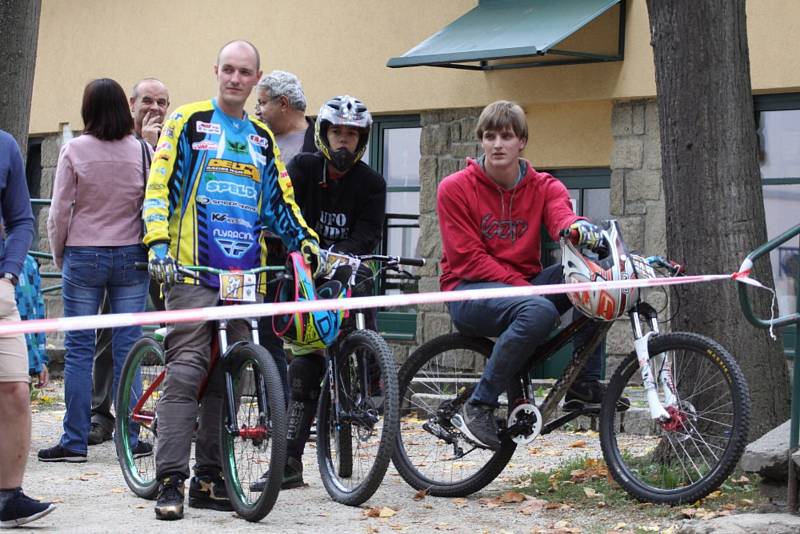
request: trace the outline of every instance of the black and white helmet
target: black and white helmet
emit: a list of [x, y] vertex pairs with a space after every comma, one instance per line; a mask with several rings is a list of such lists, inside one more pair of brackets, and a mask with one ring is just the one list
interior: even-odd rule
[[[348, 95], [332, 97], [320, 108], [315, 127], [315, 143], [326, 159], [330, 161], [337, 170], [344, 172], [350, 169], [362, 157], [366, 147], [372, 122], [372, 118], [366, 106], [359, 100]], [[360, 133], [359, 140], [355, 153], [342, 149], [334, 152], [330, 148], [327, 137], [328, 128], [332, 125], [347, 126], [358, 129]]]

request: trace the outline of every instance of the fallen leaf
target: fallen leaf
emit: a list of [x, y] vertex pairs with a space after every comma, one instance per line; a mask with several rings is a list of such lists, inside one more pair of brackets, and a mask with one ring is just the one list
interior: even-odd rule
[[463, 498], [455, 498], [450, 501], [456, 506], [459, 507], [463, 507], [467, 505], [467, 500]]
[[549, 502], [545, 506], [545, 510], [550, 510], [561, 509], [562, 505], [561, 503]]
[[686, 509], [682, 509], [680, 512], [680, 516], [683, 518], [687, 519], [691, 519], [697, 515], [698, 511], [697, 509], [692, 508], [688, 508]]
[[750, 499], [741, 499], [739, 502], [743, 505], [749, 506], [753, 505], [754, 501]]
[[508, 491], [504, 493], [499, 497], [500, 502], [505, 503], [517, 503], [526, 501], [526, 496], [518, 492]]
[[586, 496], [590, 498], [600, 497], [604, 497], [604, 495], [600, 493], [596, 492], [597, 491], [590, 487], [584, 487], [583, 490]]
[[381, 518], [386, 518], [393, 517], [397, 512], [397, 511], [391, 508], [387, 507], [382, 507], [379, 511], [379, 515], [377, 515]]
[[380, 513], [380, 509], [376, 507], [370, 507], [363, 512], [362, 515], [366, 517], [379, 517]]
[[627, 528], [627, 524], [623, 522], [618, 522], [614, 527], [615, 530], [623, 530], [626, 526]]
[[120, 488], [113, 488], [111, 491], [111, 493], [118, 494], [124, 493], [125, 491], [124, 489]]
[[369, 526], [366, 528], [366, 532], [369, 534], [376, 534], [379, 532], [379, 528], [374, 526]]
[[389, 524], [389, 526], [392, 530], [399, 531], [405, 531], [407, 530], [411, 527], [409, 526], [397, 524]]
[[708, 495], [706, 498], [707, 499], [715, 499], [720, 498], [723, 494], [724, 493], [720, 490], [716, 490]]
[[544, 509], [548, 503], [547, 501], [540, 499], [533, 498], [529, 498], [519, 507], [518, 512], [524, 515], [530, 515], [536, 512], [538, 512]]
[[743, 475], [740, 478], [736, 479], [731, 479], [730, 482], [734, 484], [743, 486], [751, 483], [751, 480], [747, 477]]
[[586, 448], [588, 443], [584, 440], [577, 440], [568, 446], [568, 447], [573, 448]]
[[647, 525], [645, 526], [638, 526], [637, 528], [638, 530], [642, 530], [648, 532], [659, 532], [660, 528], [658, 525]]
[[416, 501], [422, 500], [426, 497], [428, 493], [428, 489], [421, 489], [413, 496], [413, 500], [418, 500]]

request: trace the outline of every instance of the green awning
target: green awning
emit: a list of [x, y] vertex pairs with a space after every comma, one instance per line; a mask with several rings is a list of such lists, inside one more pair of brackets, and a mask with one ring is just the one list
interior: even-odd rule
[[[435, 66], [479, 70], [483, 70], [623, 60], [625, 0], [479, 0], [479, 5], [401, 56], [392, 58], [387, 63], [387, 67]], [[559, 44], [617, 5], [618, 30], [614, 36], [616, 43], [610, 43], [614, 53], [609, 54], [607, 45], [605, 53], [557, 48]]]

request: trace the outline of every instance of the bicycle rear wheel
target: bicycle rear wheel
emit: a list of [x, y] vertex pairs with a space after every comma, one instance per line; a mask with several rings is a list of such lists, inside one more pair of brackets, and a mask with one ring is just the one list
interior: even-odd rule
[[137, 496], [147, 499], [155, 499], [158, 491], [154, 452], [158, 440], [156, 406], [163, 390], [164, 364], [165, 364], [163, 346], [151, 336], [144, 336], [138, 340], [131, 349], [124, 362], [116, 395], [115, 406], [116, 415], [114, 436], [117, 455], [124, 478], [128, 486]]
[[[709, 338], [691, 333], [667, 333], [652, 338], [649, 343], [650, 363], [655, 378], [666, 365], [671, 365], [677, 403], [670, 424], [660, 424], [651, 420], [636, 355], [632, 354], [621, 364], [611, 380], [601, 412], [600, 431], [602, 451], [609, 470], [616, 481], [630, 494], [641, 501], [668, 504], [690, 503], [704, 497], [719, 487], [734, 469], [747, 443], [751, 408], [748, 388], [739, 366], [727, 350]], [[631, 409], [620, 412], [615, 409], [616, 401], [623, 394], [631, 400]], [[664, 393], [659, 386], [659, 396], [663, 404]]]
[[[227, 492], [235, 511], [246, 520], [254, 522], [259, 521], [271, 511], [279, 493], [286, 457], [286, 424], [285, 403], [282, 384], [277, 368], [269, 352], [261, 346], [245, 343], [233, 348], [230, 355], [222, 361], [226, 372], [226, 380], [233, 389], [227, 391], [223, 412], [223, 427], [220, 433], [223, 470]], [[268, 475], [264, 492], [251, 491], [251, 486], [267, 471]], [[228, 421], [228, 404], [231, 397], [234, 402], [235, 421]]]
[[393, 355], [384, 339], [372, 330], [355, 330], [344, 338], [334, 356], [338, 380], [334, 390], [327, 375], [324, 380], [317, 413], [317, 458], [323, 484], [331, 497], [338, 502], [354, 506], [363, 503], [373, 495], [382, 481], [390, 460], [399, 422], [397, 373]]
[[[470, 396], [492, 351], [493, 343], [486, 338], [475, 338], [453, 333], [434, 338], [417, 349], [402, 366], [399, 375], [401, 395], [401, 423], [393, 458], [394, 465], [405, 481], [415, 489], [428, 491], [431, 496], [458, 497], [472, 494], [492, 482], [507, 465], [516, 448], [516, 443], [507, 438], [503, 440], [498, 452], [475, 447], [451, 424], [450, 419]], [[521, 397], [521, 387], [518, 380], [513, 380], [506, 394], [500, 397], [501, 406], [496, 412], [499, 428], [505, 427], [508, 414], [508, 399], [514, 400]]]

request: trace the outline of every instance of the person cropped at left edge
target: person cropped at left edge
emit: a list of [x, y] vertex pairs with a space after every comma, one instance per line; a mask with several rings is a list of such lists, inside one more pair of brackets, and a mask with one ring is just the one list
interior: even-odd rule
[[[56, 266], [62, 268], [64, 311], [65, 317], [97, 315], [104, 293], [108, 294], [112, 313], [144, 312], [148, 281], [146, 273], [134, 269], [135, 263], [147, 261], [146, 251], [142, 244], [142, 227], [139, 217], [144, 195], [144, 178], [147, 169], [142, 153], [150, 149], [133, 136], [133, 123], [124, 91], [115, 80], [104, 78], [91, 81], [85, 88], [81, 110], [85, 127], [81, 135], [62, 146], [57, 166], [47, 226], [50, 245]], [[95, 329], [66, 332], [65, 338], [66, 351], [64, 369], [66, 411], [63, 423], [64, 432], [56, 446], [38, 451], [38, 460], [48, 462], [86, 462], [90, 426], [92, 383], [92, 366], [95, 350]], [[139, 325], [112, 329], [112, 346], [115, 390], [127, 352], [142, 334]], [[152, 453], [152, 444], [138, 441], [132, 434], [134, 446], [140, 455]]]
[[[261, 75], [259, 53], [253, 44], [239, 39], [222, 46], [213, 69], [219, 85], [216, 98], [179, 107], [165, 122], [149, 177], [143, 214], [147, 229], [144, 241], [149, 248], [149, 271], [156, 280], [167, 284], [166, 303], [167, 310], [213, 306], [219, 304], [218, 281], [215, 277], [185, 278], [180, 284], [176, 279], [176, 263], [245, 270], [265, 264], [267, 253], [262, 227], [279, 236], [290, 251], [301, 251], [309, 264], [318, 265], [318, 236], [306, 224], [294, 200], [291, 185], [270, 129], [244, 112], [244, 104]], [[198, 409], [197, 391], [207, 374], [211, 353], [212, 326], [207, 323], [177, 324], [165, 337], [167, 370], [163, 394], [157, 406], [159, 444], [156, 454], [156, 474], [161, 484], [155, 509], [156, 518], [170, 520], [183, 518], [184, 482], [188, 477], [193, 427], [199, 412], [194, 471], [189, 490], [189, 506], [232, 511], [221, 474], [220, 421], [224, 388], [222, 371], [218, 368], [209, 376], [205, 394]], [[231, 321], [228, 325], [228, 340], [233, 343], [248, 335], [244, 321]], [[266, 286], [263, 275], [259, 280], [259, 293], [262, 299]]]
[[[0, 527], [9, 528], [23, 525], [47, 515], [55, 509], [55, 504], [34, 499], [23, 494], [22, 485], [31, 439], [30, 381], [25, 339], [22, 334], [0, 337]], [[21, 152], [14, 138], [5, 131], [0, 130], [0, 221], [3, 227], [0, 233], [0, 324], [21, 319], [14, 299], [14, 285], [18, 283], [25, 256], [30, 246], [34, 233], [34, 220]], [[41, 384], [46, 382], [46, 373], [39, 376]]]

